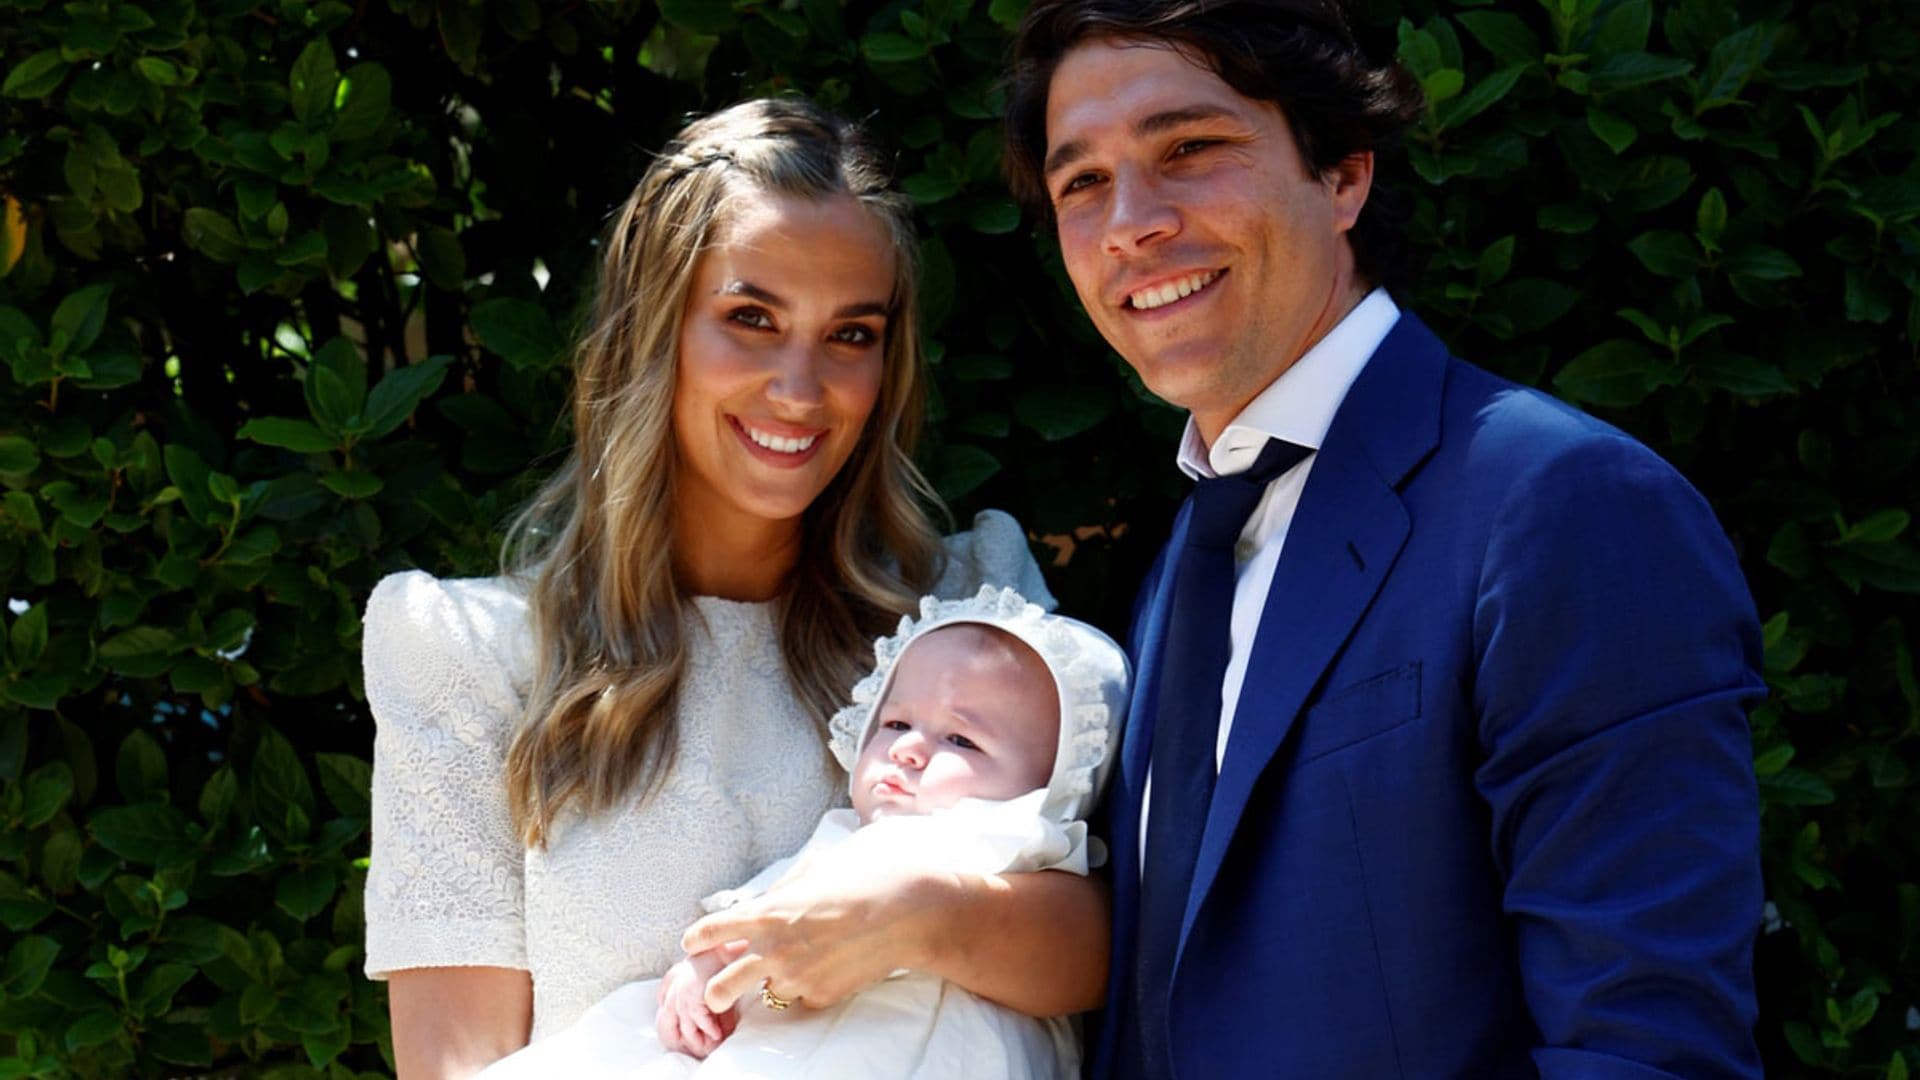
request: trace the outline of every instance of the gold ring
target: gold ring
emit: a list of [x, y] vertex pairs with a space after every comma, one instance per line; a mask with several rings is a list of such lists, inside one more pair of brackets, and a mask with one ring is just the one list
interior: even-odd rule
[[790, 1007], [791, 1002], [775, 994], [771, 989], [769, 983], [763, 982], [760, 992], [761, 1000], [766, 1007], [775, 1011], [784, 1011]]

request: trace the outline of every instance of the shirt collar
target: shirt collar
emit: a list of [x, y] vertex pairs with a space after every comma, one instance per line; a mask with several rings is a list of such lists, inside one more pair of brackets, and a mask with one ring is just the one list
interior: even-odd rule
[[1211, 448], [1207, 447], [1189, 415], [1177, 456], [1178, 467], [1192, 479], [1236, 474], [1250, 467], [1267, 440], [1277, 438], [1317, 451], [1350, 386], [1397, 321], [1401, 311], [1384, 289], [1375, 288], [1343, 319], [1249, 403], [1222, 432]]

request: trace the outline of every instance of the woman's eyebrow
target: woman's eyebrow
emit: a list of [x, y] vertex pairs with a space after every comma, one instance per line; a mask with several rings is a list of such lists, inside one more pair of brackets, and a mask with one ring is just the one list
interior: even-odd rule
[[[742, 278], [727, 282], [719, 291], [722, 295], [746, 297], [775, 308], [784, 310], [790, 306], [786, 300], [777, 294]], [[858, 318], [872, 316], [888, 317], [892, 311], [890, 305], [881, 301], [863, 301], [842, 306], [834, 312], [833, 317], [837, 319]]]

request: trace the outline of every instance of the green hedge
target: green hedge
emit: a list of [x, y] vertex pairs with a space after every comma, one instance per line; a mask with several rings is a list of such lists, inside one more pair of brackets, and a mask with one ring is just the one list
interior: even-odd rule
[[[357, 668], [360, 604], [379, 575], [409, 565], [468, 575], [490, 569], [501, 521], [560, 449], [564, 355], [602, 219], [684, 114], [748, 94], [796, 89], [864, 117], [888, 140], [924, 217], [927, 317], [938, 383], [928, 469], [959, 508], [1007, 506], [1069, 558], [1052, 573], [1068, 606], [1116, 628], [1181, 486], [1169, 459], [1180, 416], [1142, 394], [1077, 311], [1048, 237], [1014, 208], [997, 177], [996, 68], [1023, 0], [747, 0], [243, 2], [0, 0], [0, 270], [0, 576], [6, 601], [0, 724], [0, 1076], [355, 1075], [389, 1067], [383, 992], [359, 976], [370, 731]], [[1790, 5], [1782, 0], [1373, 0], [1368, 23], [1419, 75], [1433, 104], [1397, 168], [1414, 201], [1411, 303], [1467, 357], [1583, 404], [1655, 445], [1710, 495], [1739, 548], [1766, 625], [1772, 699], [1753, 720], [1772, 912], [1758, 950], [1763, 1048], [1775, 1074], [1906, 1076], [1920, 1068], [1919, 692], [1910, 633], [1920, 561], [1908, 524], [1917, 500], [1920, 219], [1920, 31], [1908, 0]]]

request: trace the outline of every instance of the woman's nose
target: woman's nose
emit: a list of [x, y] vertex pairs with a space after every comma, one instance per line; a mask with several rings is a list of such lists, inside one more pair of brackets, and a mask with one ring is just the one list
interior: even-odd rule
[[780, 350], [775, 360], [773, 376], [768, 385], [768, 397], [774, 404], [787, 407], [796, 411], [810, 409], [819, 405], [823, 397], [823, 386], [819, 376], [821, 357], [812, 342], [792, 344]]

